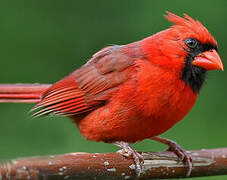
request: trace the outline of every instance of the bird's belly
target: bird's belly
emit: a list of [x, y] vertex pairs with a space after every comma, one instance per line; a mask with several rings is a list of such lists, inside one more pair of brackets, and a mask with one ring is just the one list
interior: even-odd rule
[[[115, 101], [115, 104], [109, 104], [99, 108], [93, 111], [84, 118], [77, 122], [78, 127], [82, 135], [86, 137], [87, 139], [97, 141], [111, 142], [116, 141], [134, 142], [143, 140], [147, 138], [161, 134], [171, 128], [174, 124], [180, 120], [187, 114], [194, 104], [196, 99], [196, 94], [191, 93], [190, 89], [185, 93], [177, 93], [176, 91], [174, 96], [170, 96], [167, 103], [160, 103], [161, 107], [156, 107], [157, 105], [152, 104], [152, 102], [143, 107], [142, 109], [131, 102], [122, 104]], [[160, 98], [159, 101], [163, 101]]]
[[[143, 66], [136, 77], [137, 81], [133, 80], [129, 81], [121, 86], [118, 90], [105, 105], [94, 110], [81, 120], [76, 122], [81, 133], [85, 137], [90, 140], [107, 142], [116, 141], [135, 142], [161, 134], [173, 126], [177, 122], [183, 118], [190, 110], [194, 104], [197, 96], [190, 87], [185, 84], [179, 77], [170, 71], [165, 71], [157, 67], [153, 67], [149, 63], [144, 65], [144, 61], [139, 65]], [[153, 69], [157, 68], [157, 70]]]

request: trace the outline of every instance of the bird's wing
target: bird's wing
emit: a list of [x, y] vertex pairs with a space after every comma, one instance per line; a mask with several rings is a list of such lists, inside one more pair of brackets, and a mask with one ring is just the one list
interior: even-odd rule
[[135, 58], [131, 57], [127, 55], [121, 50], [121, 46], [111, 46], [105, 48], [101, 50], [97, 53], [83, 66], [73, 72], [73, 73], [59, 81], [49, 88], [42, 96], [40, 103], [35, 106], [32, 110], [36, 112], [32, 116], [40, 116], [49, 114], [58, 115], [70, 116], [84, 113], [92, 110], [102, 105], [110, 98], [111, 94], [117, 87], [128, 79], [130, 74], [127, 70], [130, 66], [133, 70], [133, 65]]

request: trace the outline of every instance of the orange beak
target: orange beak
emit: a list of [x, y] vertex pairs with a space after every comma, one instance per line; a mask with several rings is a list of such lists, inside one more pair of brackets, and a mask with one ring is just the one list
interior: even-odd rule
[[210, 50], [212, 51], [207, 51], [202, 53], [196, 57], [195, 58], [192, 63], [193, 65], [201, 67], [207, 70], [224, 70], [223, 64], [221, 59], [216, 50]]

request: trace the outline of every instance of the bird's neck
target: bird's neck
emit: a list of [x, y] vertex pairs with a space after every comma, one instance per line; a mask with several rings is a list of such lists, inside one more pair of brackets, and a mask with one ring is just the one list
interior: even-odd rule
[[188, 85], [192, 88], [193, 92], [198, 93], [200, 90], [205, 80], [206, 76], [206, 70], [200, 67], [194, 66], [192, 65], [190, 61], [185, 60], [185, 65], [182, 71], [181, 75], [181, 79]]

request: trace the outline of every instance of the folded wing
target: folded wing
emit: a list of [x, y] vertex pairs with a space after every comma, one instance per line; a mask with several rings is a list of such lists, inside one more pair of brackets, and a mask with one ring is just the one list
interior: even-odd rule
[[128, 79], [130, 75], [129, 70], [133, 68], [134, 58], [127, 55], [123, 52], [121, 46], [111, 46], [103, 49], [97, 53], [83, 66], [73, 72], [73, 73], [59, 81], [49, 88], [42, 96], [40, 103], [35, 106], [32, 110], [34, 112], [33, 116], [40, 116], [50, 114], [57, 115], [70, 116], [84, 113], [95, 109], [104, 104], [110, 97], [120, 84], [124, 83]]

